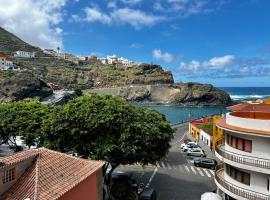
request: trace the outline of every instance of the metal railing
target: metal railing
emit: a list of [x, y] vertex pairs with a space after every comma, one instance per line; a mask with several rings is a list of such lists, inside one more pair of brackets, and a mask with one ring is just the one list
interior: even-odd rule
[[260, 193], [250, 190], [239, 187], [229, 182], [224, 179], [224, 165], [222, 164], [217, 166], [216, 165], [215, 176], [215, 180], [224, 188], [234, 194], [241, 197], [252, 200], [270, 200], [270, 196], [265, 194]]
[[216, 151], [219, 155], [226, 159], [242, 164], [251, 166], [258, 167], [266, 169], [270, 169], [270, 161], [269, 159], [265, 159], [251, 156], [243, 155], [232, 152], [224, 149], [224, 144], [222, 145], [217, 146]]

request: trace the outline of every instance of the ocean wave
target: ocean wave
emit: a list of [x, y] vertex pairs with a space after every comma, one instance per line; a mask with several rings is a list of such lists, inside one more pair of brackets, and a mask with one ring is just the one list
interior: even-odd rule
[[234, 100], [242, 100], [257, 99], [265, 99], [269, 97], [270, 97], [270, 93], [269, 95], [260, 95], [253, 94], [249, 95], [230, 95], [230, 97]]

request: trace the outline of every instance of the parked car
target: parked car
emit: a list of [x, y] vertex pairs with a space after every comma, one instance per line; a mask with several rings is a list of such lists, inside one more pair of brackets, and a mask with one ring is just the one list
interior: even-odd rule
[[194, 156], [205, 157], [205, 155], [204, 151], [200, 148], [191, 148], [193, 149], [188, 149], [187, 152], [187, 156]]
[[197, 145], [197, 143], [192, 141], [187, 140], [186, 142], [185, 140], [185, 142], [181, 144], [181, 149], [182, 149], [187, 145], [193, 144]]
[[216, 165], [217, 165], [217, 161], [213, 159], [205, 158], [199, 158], [195, 160], [194, 161], [194, 166], [201, 167], [209, 168], [214, 169], [215, 169]]
[[196, 144], [198, 143], [191, 143], [189, 144], [188, 144], [182, 148], [182, 151], [185, 152], [189, 150], [190, 149], [197, 148], [201, 148]]
[[137, 192], [138, 188], [138, 184], [137, 183], [132, 177], [132, 173], [129, 173], [118, 171], [112, 173], [112, 183], [126, 183], [132, 187], [132, 190]]
[[157, 194], [155, 190], [151, 188], [145, 188], [143, 192], [140, 194], [139, 199], [140, 200], [156, 200], [157, 198]]

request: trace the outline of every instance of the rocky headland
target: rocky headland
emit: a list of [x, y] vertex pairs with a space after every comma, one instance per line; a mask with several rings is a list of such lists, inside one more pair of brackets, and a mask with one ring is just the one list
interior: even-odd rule
[[[14, 65], [21, 70], [17, 71], [0, 71], [0, 102], [21, 100], [27, 98], [32, 98], [37, 96], [42, 98], [49, 95], [53, 92], [47, 88], [47, 83], [53, 83], [62, 89], [73, 90], [83, 90], [88, 92], [107, 93], [121, 96], [129, 102], [147, 104], [174, 104], [186, 106], [221, 105], [227, 105], [232, 102], [230, 96], [225, 92], [208, 84], [192, 83], [174, 83], [172, 72], [164, 70], [160, 65], [142, 63], [126, 66], [122, 64], [103, 64], [99, 61], [91, 62], [86, 61], [77, 63], [58, 57], [54, 57], [44, 54], [42, 49], [29, 45], [16, 36], [8, 32], [0, 27], [0, 52], [4, 53], [12, 57]], [[36, 52], [36, 58], [21, 58], [13, 57], [12, 52], [20, 50], [25, 51]]]

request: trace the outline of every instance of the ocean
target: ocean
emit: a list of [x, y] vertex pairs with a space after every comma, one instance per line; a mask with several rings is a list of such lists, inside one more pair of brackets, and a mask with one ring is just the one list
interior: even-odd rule
[[234, 100], [244, 100], [261, 99], [265, 99], [268, 97], [270, 97], [270, 87], [221, 87], [219, 88], [230, 94], [231, 98]]
[[[189, 121], [191, 119], [197, 119], [206, 116], [217, 114], [226, 113], [227, 111], [225, 106], [223, 107], [218, 106], [210, 107], [188, 107], [160, 105], [154, 105], [152, 106], [144, 106], [145, 108], [152, 109], [156, 110], [164, 114], [169, 122], [173, 124]], [[232, 99], [235, 100], [239, 100], [262, 99], [266, 99], [264, 98], [270, 97], [270, 87], [223, 87], [219, 89], [221, 89], [229, 93]]]

